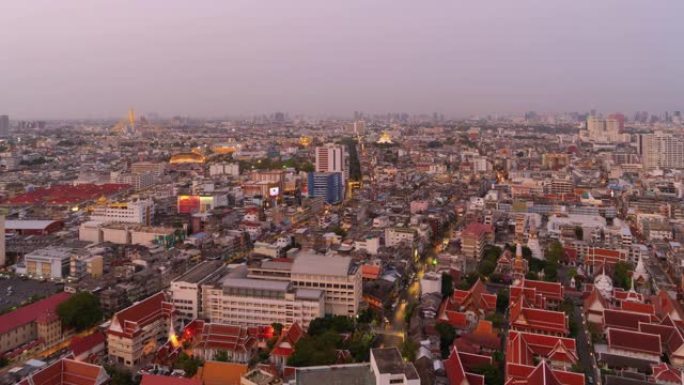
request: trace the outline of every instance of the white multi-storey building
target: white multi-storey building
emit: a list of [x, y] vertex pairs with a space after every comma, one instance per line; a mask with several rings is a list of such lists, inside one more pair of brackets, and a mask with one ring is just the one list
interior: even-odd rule
[[340, 256], [329, 256], [306, 253], [300, 253], [295, 259], [291, 271], [291, 281], [296, 288], [322, 290], [325, 294], [325, 313], [334, 315], [355, 316], [359, 310], [359, 306], [362, 296], [362, 279], [361, 270], [353, 264], [350, 257]]
[[216, 163], [209, 166], [209, 172], [210, 176], [229, 175], [237, 178], [240, 174], [239, 163]]
[[343, 192], [342, 196], [344, 196], [344, 191], [346, 187], [346, 182], [349, 178], [349, 170], [345, 163], [346, 161], [345, 150], [344, 146], [331, 144], [327, 144], [323, 146], [316, 147], [315, 154], [315, 172], [338, 172], [342, 173], [342, 180]]
[[388, 247], [392, 247], [400, 245], [402, 242], [411, 245], [414, 241], [416, 237], [416, 233], [414, 229], [405, 227], [394, 227], [385, 229], [385, 245]]
[[151, 225], [154, 215], [154, 211], [155, 207], [154, 202], [150, 199], [142, 200], [126, 202], [106, 203], [95, 206], [90, 218], [92, 221], [101, 222], [114, 222], [137, 223], [145, 225]]
[[172, 281], [170, 287], [171, 299], [178, 315], [185, 323], [189, 322], [200, 317], [202, 309], [202, 285], [206, 284], [213, 279], [225, 273], [225, 265], [220, 261], [205, 261], [195, 266], [181, 276]]
[[227, 275], [217, 284], [203, 285], [201, 290], [202, 296], [203, 316], [213, 323], [253, 326], [276, 324], [291, 325], [296, 322], [306, 327], [312, 320], [323, 316], [325, 307], [324, 294], [321, 290], [311, 289], [296, 289], [291, 282], [243, 278], [235, 278]]
[[684, 168], [684, 138], [674, 136], [670, 134], [660, 133], [654, 133], [656, 134], [639, 135], [639, 149], [642, 155], [642, 161], [643, 167], [647, 169], [664, 168], [680, 169]]

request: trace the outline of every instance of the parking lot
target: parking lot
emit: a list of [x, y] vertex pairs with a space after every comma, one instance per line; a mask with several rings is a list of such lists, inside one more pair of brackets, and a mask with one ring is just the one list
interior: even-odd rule
[[[0, 278], [0, 312], [13, 307], [21, 305], [27, 301], [33, 296], [37, 296], [46, 297], [62, 290], [64, 284], [58, 284], [51, 282], [43, 282], [35, 280], [23, 279], [16, 277]], [[11, 287], [11, 291], [7, 289]]]

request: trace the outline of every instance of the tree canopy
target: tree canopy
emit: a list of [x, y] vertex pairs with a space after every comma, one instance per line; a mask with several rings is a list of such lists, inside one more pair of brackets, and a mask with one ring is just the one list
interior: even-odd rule
[[64, 327], [73, 328], [77, 331], [82, 331], [95, 325], [102, 320], [103, 314], [100, 307], [100, 303], [98, 297], [88, 292], [80, 292], [73, 295], [57, 307], [57, 313]]

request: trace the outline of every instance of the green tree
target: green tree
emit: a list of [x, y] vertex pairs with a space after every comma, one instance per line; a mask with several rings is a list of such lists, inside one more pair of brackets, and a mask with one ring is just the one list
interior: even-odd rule
[[482, 276], [487, 277], [488, 277], [495, 271], [496, 267], [496, 263], [489, 260], [484, 260], [480, 263], [480, 267], [479, 271]]
[[183, 352], [179, 357], [175, 364], [175, 367], [184, 371], [186, 377], [193, 377], [197, 372], [199, 368], [203, 365], [203, 361], [197, 357], [191, 356]]
[[630, 276], [631, 268], [631, 264], [621, 261], [616, 263], [614, 270], [615, 285], [622, 288], [626, 290], [631, 287], [631, 274]]
[[373, 322], [376, 318], [376, 314], [372, 309], [368, 308], [367, 309], [361, 310], [358, 315], [357, 318], [357, 322], [363, 324], [369, 324]]
[[0, 357], [0, 368], [2, 368], [8, 365], [9, 364], [9, 360], [5, 357]]
[[104, 368], [110, 378], [110, 385], [135, 385], [132, 373], [128, 369], [120, 368], [115, 366], [109, 365], [105, 365]]
[[349, 343], [348, 349], [354, 358], [355, 362], [368, 362], [370, 359], [370, 350], [372, 346], [374, 339], [374, 335], [369, 332], [364, 332], [357, 330], [353, 335], [351, 340]]
[[497, 294], [496, 308], [498, 313], [505, 313], [509, 305], [509, 293], [507, 289], [500, 289]]
[[325, 317], [312, 320], [308, 329], [308, 334], [312, 336], [316, 336], [331, 330], [340, 333], [345, 333], [354, 331], [355, 327], [354, 322], [351, 318], [344, 316], [336, 316], [326, 315]]
[[442, 273], [442, 278], [441, 293], [443, 298], [449, 297], [453, 294], [454, 288], [453, 282], [453, 278], [450, 274], [446, 273]]
[[57, 307], [57, 313], [60, 318], [62, 325], [69, 328], [73, 328], [77, 331], [81, 331], [93, 326], [102, 320], [103, 314], [100, 307], [100, 303], [98, 297], [88, 292], [80, 292], [73, 295]]
[[218, 350], [214, 356], [214, 361], [224, 362], [228, 362], [229, 359], [227, 351], [223, 350]]
[[412, 362], [416, 360], [417, 353], [419, 346], [417, 342], [407, 337], [403, 342], [400, 349], [402, 355], [407, 361]]
[[271, 324], [272, 329], [273, 327], [274, 333], [277, 337], [278, 336], [282, 333], [283, 327], [284, 327], [283, 324], [276, 322], [275, 322]]
[[450, 348], [456, 336], [455, 330], [450, 324], [442, 322], [436, 325], [436, 329], [440, 336], [440, 349], [442, 356], [444, 359], [448, 358], [450, 352]]
[[328, 365], [335, 364], [337, 357], [336, 349], [341, 340], [340, 334], [332, 330], [329, 330], [324, 333], [317, 336], [305, 335], [295, 344], [295, 352], [288, 358], [287, 365], [298, 367], [305, 366]]
[[562, 245], [559, 241], [555, 240], [550, 243], [550, 244], [546, 252], [545, 259], [550, 263], [556, 263], [560, 262], [564, 254], [564, 250]]
[[485, 376], [485, 384], [490, 385], [503, 385], [504, 379], [501, 372], [498, 367], [492, 364], [485, 364], [480, 366], [479, 366], [472, 369], [473, 373], [479, 374]]

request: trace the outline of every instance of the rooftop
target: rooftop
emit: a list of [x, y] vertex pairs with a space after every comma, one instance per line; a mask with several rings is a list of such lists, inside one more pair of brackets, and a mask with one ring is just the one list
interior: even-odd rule
[[306, 253], [298, 255], [295, 259], [292, 268], [292, 274], [299, 274], [326, 275], [333, 276], [348, 276], [351, 268], [351, 257], [341, 256], [329, 256]]
[[261, 289], [286, 292], [290, 286], [290, 282], [284, 281], [263, 280], [259, 279], [239, 278], [226, 277], [222, 281], [223, 288], [224, 287], [248, 289]]
[[173, 280], [175, 282], [200, 283], [215, 272], [217, 272], [224, 264], [220, 261], [205, 261], [195, 266], [188, 271], [184, 274]]
[[35, 321], [38, 317], [46, 312], [55, 312], [58, 305], [60, 304], [70, 297], [71, 293], [61, 292], [47, 298], [19, 308], [13, 311], [0, 316], [0, 334], [3, 334], [18, 327]]
[[378, 348], [371, 350], [371, 354], [375, 361], [379, 372], [383, 374], [387, 373], [392, 374], [405, 374], [408, 379], [418, 379], [418, 374], [412, 364], [405, 363], [398, 349], [396, 348]]
[[375, 379], [368, 363], [359, 364], [338, 365], [297, 368], [295, 376], [295, 385], [301, 385], [375, 385]]

